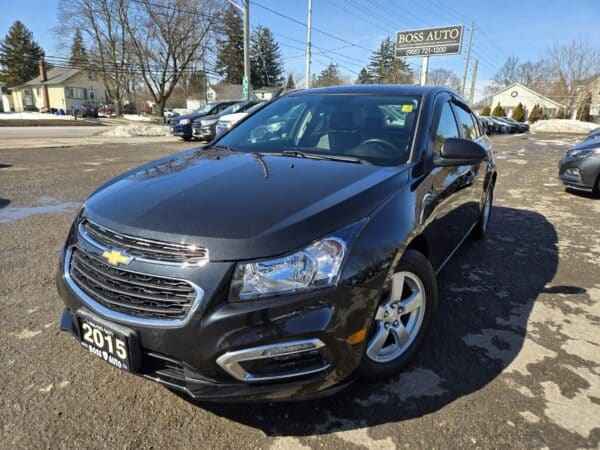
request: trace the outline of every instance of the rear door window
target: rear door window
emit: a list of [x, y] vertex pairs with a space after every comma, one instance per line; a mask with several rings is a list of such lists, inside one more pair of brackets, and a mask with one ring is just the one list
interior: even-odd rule
[[453, 109], [455, 112], [456, 116], [461, 132], [463, 138], [467, 139], [476, 140], [479, 136], [478, 130], [473, 118], [471, 112], [467, 110], [464, 106], [453, 102]]

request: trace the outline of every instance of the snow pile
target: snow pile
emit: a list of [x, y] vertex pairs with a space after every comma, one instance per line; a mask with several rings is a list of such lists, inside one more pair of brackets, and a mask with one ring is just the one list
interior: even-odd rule
[[127, 120], [131, 121], [146, 122], [152, 122], [156, 120], [156, 118], [152, 116], [148, 115], [136, 114], [124, 114], [122, 117]]
[[548, 120], [541, 120], [531, 125], [531, 130], [538, 132], [550, 132], [563, 133], [586, 134], [595, 129], [600, 127], [600, 125], [595, 123], [564, 119], [550, 119]]
[[73, 120], [73, 117], [69, 115], [54, 115], [49, 113], [31, 112], [5, 112], [0, 114], [0, 120]]
[[106, 137], [145, 137], [149, 136], [153, 137], [160, 136], [164, 136], [168, 135], [166, 127], [159, 125], [131, 124], [127, 125], [119, 125], [97, 135], [99, 136]]

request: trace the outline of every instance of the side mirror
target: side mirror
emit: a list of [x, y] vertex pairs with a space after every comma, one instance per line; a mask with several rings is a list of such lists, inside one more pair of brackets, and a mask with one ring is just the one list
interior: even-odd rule
[[443, 143], [441, 149], [441, 157], [434, 160], [434, 166], [440, 167], [447, 166], [456, 166], [477, 164], [483, 161], [487, 158], [487, 151], [479, 144], [471, 140], [456, 138], [448, 138]]

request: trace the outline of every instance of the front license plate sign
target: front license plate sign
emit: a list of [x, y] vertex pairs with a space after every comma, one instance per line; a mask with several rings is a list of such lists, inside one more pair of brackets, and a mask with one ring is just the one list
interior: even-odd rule
[[108, 363], [122, 370], [130, 371], [130, 355], [128, 341], [127, 337], [103, 325], [82, 318], [80, 319], [81, 331], [81, 345], [94, 355], [102, 359]]

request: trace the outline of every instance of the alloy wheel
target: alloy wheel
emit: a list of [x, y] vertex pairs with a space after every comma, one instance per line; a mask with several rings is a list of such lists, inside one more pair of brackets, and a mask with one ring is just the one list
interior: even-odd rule
[[404, 354], [413, 342], [420, 331], [425, 313], [426, 303], [426, 296], [423, 284], [417, 275], [411, 272], [403, 271], [394, 274], [392, 281], [392, 288], [388, 299], [378, 307], [375, 317], [375, 331], [368, 343], [366, 354], [373, 361], [383, 363], [392, 361]]

